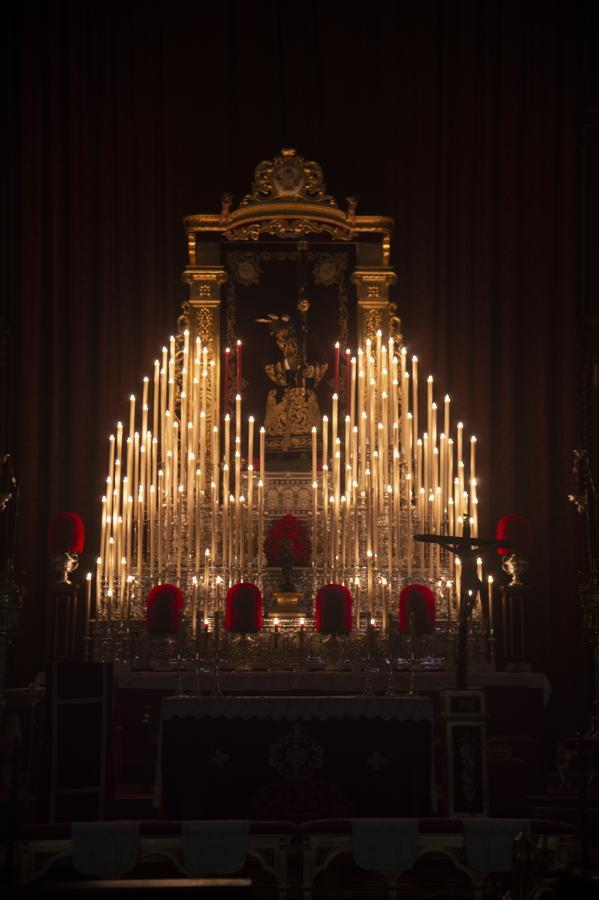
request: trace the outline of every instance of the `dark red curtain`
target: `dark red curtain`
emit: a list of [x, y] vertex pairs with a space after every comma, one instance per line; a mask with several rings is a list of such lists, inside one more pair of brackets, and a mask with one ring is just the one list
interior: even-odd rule
[[345, 3], [224, 2], [187, 4], [176, 0], [159, 4], [36, 2], [14, 5], [6, 32], [12, 168], [6, 195], [12, 200], [9, 364], [12, 404], [7, 431], [21, 485], [19, 559], [28, 588], [13, 679], [26, 680], [41, 666], [45, 623], [46, 522], [54, 511], [73, 508], [87, 521], [88, 541], [82, 569], [93, 567], [108, 435], [172, 329], [186, 289], [178, 279], [186, 258], [181, 216], [219, 209], [221, 192], [232, 191], [237, 201], [249, 188], [254, 165], [288, 145], [322, 164], [329, 190], [342, 205], [351, 193], [360, 194], [359, 212], [394, 216], [393, 261], [399, 275], [395, 293], [408, 346], [454, 400], [456, 413], [478, 437], [482, 531], [492, 534], [497, 518], [513, 511], [531, 518], [537, 541], [530, 569], [530, 647], [535, 667], [549, 674], [560, 729], [584, 726], [588, 700], [588, 650], [577, 599], [579, 523], [569, 503], [571, 449], [578, 444], [577, 303], [577, 113], [581, 8], [568, 2], [485, 2], [470, 0], [362, 4], [354, 10]]

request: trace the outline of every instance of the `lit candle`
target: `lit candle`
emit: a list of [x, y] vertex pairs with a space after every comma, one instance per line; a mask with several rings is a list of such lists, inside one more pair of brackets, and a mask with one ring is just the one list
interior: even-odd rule
[[447, 393], [444, 398], [444, 434], [449, 437], [450, 431], [450, 406], [451, 402], [450, 397]]
[[154, 364], [153, 399], [152, 397], [153, 407], [152, 433], [155, 437], [159, 434], [159, 429], [160, 395], [160, 361], [155, 359]]
[[379, 328], [376, 333], [376, 357], [377, 375], [380, 379], [381, 375], [382, 365], [382, 332]]
[[489, 626], [492, 631], [493, 627], [493, 576], [489, 575], [487, 579], [488, 587], [488, 604]]
[[208, 619], [209, 582], [210, 548], [206, 548], [205, 553], [204, 582], [204, 612], [203, 619]]
[[367, 552], [367, 591], [368, 609], [372, 609], [373, 591], [373, 554], [370, 548]]
[[195, 575], [192, 578], [192, 633], [195, 638], [196, 633], [197, 621], [197, 591], [198, 581]]
[[212, 431], [212, 479], [218, 486], [219, 480], [219, 428], [215, 425]]
[[427, 379], [427, 431], [430, 436], [432, 432], [432, 415], [433, 393], [433, 376], [429, 375]]
[[88, 572], [86, 576], [86, 603], [84, 625], [84, 636], [87, 637], [88, 635], [90, 617], [91, 607], [91, 593], [92, 573]]
[[350, 485], [351, 477], [348, 477], [347, 471], [349, 466], [350, 474], [351, 472], [351, 468], [350, 464], [351, 456], [351, 422], [350, 417], [348, 414], [345, 418], [345, 436], [344, 434], [345, 442], [345, 461], [346, 467], [345, 486], [345, 490], [349, 498]]
[[[409, 427], [411, 422], [409, 410], [409, 386], [410, 378], [409, 373], [405, 372], [402, 381], [402, 408], [401, 412], [402, 430], [402, 448], [405, 460], [408, 461], [410, 453], [409, 450]], [[394, 415], [396, 414], [394, 409]]]
[[213, 480], [211, 484], [211, 555], [214, 560], [216, 554], [216, 537], [217, 515], [217, 485]]
[[164, 474], [162, 469], [158, 471], [158, 577], [162, 578], [162, 565], [163, 543], [163, 528], [164, 524], [163, 513], [164, 487]]
[[317, 548], [318, 550], [317, 539], [318, 501], [318, 484], [316, 480], [313, 480], [312, 485], [312, 552], [314, 565], [317, 563]]
[[345, 409], [346, 415], [350, 415], [350, 395], [351, 373], [350, 365], [351, 353], [347, 347], [345, 353]]
[[[115, 464], [116, 466], [116, 461], [120, 461], [122, 458], [122, 448], [123, 430], [123, 426], [121, 422], [117, 422], [117, 431], [116, 454]], [[133, 404], [135, 399], [133, 398]]]
[[167, 404], [167, 394], [168, 350], [163, 345], [162, 350], [162, 359], [160, 373], [160, 408], [161, 438], [163, 454], [166, 447], [166, 423], [165, 419]]
[[338, 396], [335, 392], [332, 397], [332, 440], [331, 442], [332, 452], [335, 453], [336, 443], [338, 435]]
[[238, 392], [235, 399], [236, 407], [236, 443], [241, 440], [241, 396]]
[[476, 560], [477, 576], [478, 580], [481, 581], [483, 580], [483, 562], [482, 558], [478, 557]]
[[412, 554], [413, 552], [412, 541], [412, 476], [409, 472], [406, 478], [407, 510], [407, 571], [408, 579], [410, 579], [412, 575]]
[[154, 517], [153, 513], [155, 486], [152, 484], [149, 489], [150, 493], [149, 519], [150, 531], [149, 537], [150, 547], [150, 576], [153, 577], [154, 573]]
[[[135, 408], [136, 400], [135, 395], [131, 394], [129, 400], [130, 398], [130, 405], [129, 428], [129, 435], [133, 436], [134, 432], [135, 414]], [[120, 450], [119, 452], [119, 459], [120, 457]], [[122, 424], [121, 427], [122, 430]]]
[[338, 341], [335, 344], [335, 362], [334, 385], [334, 391], [337, 395], [339, 391], [339, 380], [340, 358], [340, 345]]
[[228, 346], [225, 350], [224, 377], [224, 408], [226, 413], [228, 411], [229, 403], [229, 376], [230, 354], [230, 349]]
[[[144, 440], [147, 431], [148, 411], [148, 400], [149, 380], [147, 376], [144, 376], [143, 380], [142, 401], [142, 436]], [[131, 436], [134, 432], [130, 430]]]
[[350, 400], [350, 406], [349, 411], [350, 413], [352, 432], [355, 424], [355, 412], [356, 390], [356, 358], [352, 356], [351, 363], [351, 377]]
[[383, 632], [387, 632], [388, 616], [388, 604], [387, 581], [386, 577], [381, 579], [382, 593], [382, 628]]
[[453, 449], [454, 443], [452, 438], [447, 439], [447, 463], [446, 486], [447, 494], [448, 498], [452, 496], [452, 492], [454, 480], [453, 471]]
[[264, 511], [264, 483], [261, 478], [258, 483], [258, 497], [259, 507], [258, 530], [258, 563], [260, 569], [262, 564], [263, 546]]
[[247, 460], [248, 466], [253, 464], [254, 442], [254, 417], [250, 415], [248, 422], [248, 447]]
[[413, 395], [412, 405], [413, 427], [414, 441], [418, 441], [418, 360], [417, 356], [412, 356], [412, 397]]
[[455, 575], [455, 581], [456, 597], [458, 605], [458, 611], [461, 598], [461, 582], [462, 568], [461, 559], [457, 556], [454, 557]]
[[236, 348], [237, 354], [237, 391], [238, 395], [241, 391], [242, 377], [242, 344], [241, 340], [237, 340]]
[[228, 467], [230, 467], [230, 415], [227, 413], [225, 416], [224, 454], [224, 464]]
[[260, 429], [260, 479], [263, 483], [265, 479], [265, 429], [263, 425]]

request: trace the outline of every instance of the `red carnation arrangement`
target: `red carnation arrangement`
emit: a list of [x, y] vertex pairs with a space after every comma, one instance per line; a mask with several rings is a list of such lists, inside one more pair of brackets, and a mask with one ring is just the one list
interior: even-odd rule
[[319, 591], [316, 597], [315, 610], [315, 628], [317, 632], [325, 634], [348, 634], [352, 629], [352, 595], [346, 586], [334, 583], [323, 586]]
[[246, 582], [241, 582], [230, 587], [226, 595], [225, 614], [225, 631], [236, 633], [255, 633], [261, 630], [263, 625], [262, 610], [262, 595], [258, 587], [252, 583]]
[[151, 589], [146, 598], [146, 610], [148, 629], [151, 633], [160, 634], [177, 633], [179, 626], [180, 615], [183, 605], [183, 594], [175, 584], [165, 583], [157, 585]]
[[509, 546], [496, 548], [499, 555], [516, 555], [522, 557], [529, 557], [532, 547], [532, 528], [528, 519], [516, 514], [511, 514], [502, 517], [497, 524], [496, 535], [496, 539], [503, 542]]
[[281, 565], [282, 547], [287, 545], [291, 548], [293, 564], [297, 566], [305, 566], [309, 564], [311, 553], [311, 543], [306, 526], [298, 519], [291, 514], [287, 514], [276, 521], [271, 528], [264, 543], [264, 549], [269, 566]]
[[85, 530], [83, 521], [79, 515], [73, 512], [61, 512], [54, 515], [50, 520], [48, 533], [49, 551], [53, 554], [60, 554], [64, 553], [79, 554], [83, 553], [85, 541]]
[[414, 631], [417, 636], [433, 633], [435, 625], [435, 598], [433, 593], [426, 585], [415, 583], [403, 588], [400, 594], [399, 605], [399, 631], [404, 632], [410, 631], [410, 614], [414, 612]]

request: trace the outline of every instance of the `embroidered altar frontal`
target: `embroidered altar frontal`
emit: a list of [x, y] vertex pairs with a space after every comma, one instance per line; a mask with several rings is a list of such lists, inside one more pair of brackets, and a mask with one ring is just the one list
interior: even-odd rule
[[285, 819], [299, 822], [324, 817], [350, 817], [421, 816], [431, 814], [432, 762], [432, 701], [422, 697], [372, 697], [174, 697], [163, 700], [161, 748], [162, 814], [171, 818], [240, 818]]

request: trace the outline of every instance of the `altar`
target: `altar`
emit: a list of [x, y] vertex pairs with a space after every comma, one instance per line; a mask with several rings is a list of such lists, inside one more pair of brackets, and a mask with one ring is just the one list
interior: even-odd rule
[[331, 696], [327, 697], [272, 696], [268, 697], [171, 697], [162, 701], [160, 810], [169, 818], [239, 818], [302, 821], [319, 818], [407, 816], [429, 816], [434, 805], [432, 745], [433, 705], [428, 697]]

